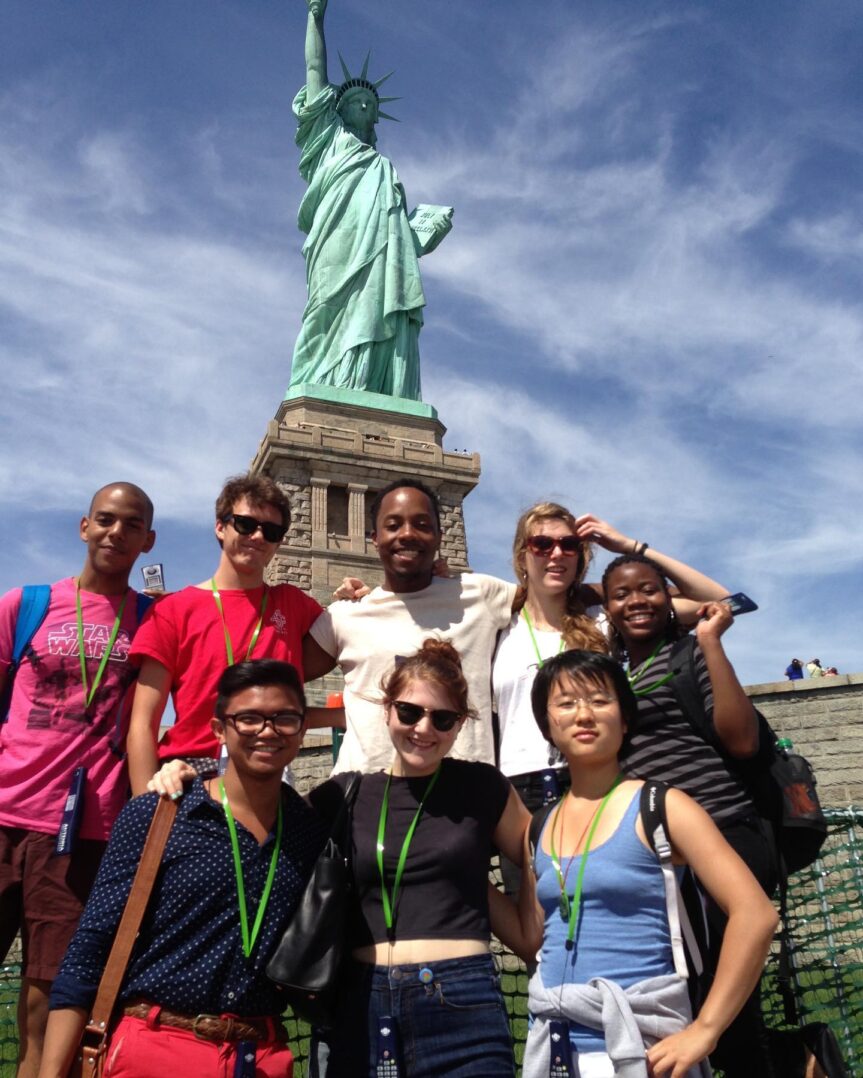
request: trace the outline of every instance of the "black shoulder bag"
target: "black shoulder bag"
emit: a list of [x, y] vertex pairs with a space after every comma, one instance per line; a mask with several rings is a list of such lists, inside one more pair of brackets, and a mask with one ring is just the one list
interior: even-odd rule
[[356, 773], [349, 782], [326, 844], [315, 865], [312, 875], [296, 910], [266, 968], [266, 973], [283, 991], [285, 999], [296, 1015], [316, 1026], [326, 1028], [334, 1023], [339, 972], [345, 948], [345, 929], [351, 889], [350, 857], [352, 810], [360, 785], [361, 775]]

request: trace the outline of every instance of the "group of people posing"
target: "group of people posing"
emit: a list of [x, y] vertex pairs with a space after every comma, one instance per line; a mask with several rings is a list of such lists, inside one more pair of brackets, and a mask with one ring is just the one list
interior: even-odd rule
[[[134, 484], [112, 483], [97, 492], [79, 530], [88, 550], [80, 575], [53, 585], [41, 622], [17, 658], [16, 631], [28, 619], [28, 588], [0, 599], [0, 688], [7, 689], [8, 713], [0, 729], [0, 947], [5, 952], [20, 928], [23, 946], [19, 1076], [64, 1077], [78, 1045], [160, 794], [182, 798], [147, 912], [121, 988], [105, 1074], [141, 1078], [180, 1069], [195, 1075], [291, 1075], [291, 1058], [279, 1017], [285, 1005], [264, 973], [350, 788], [352, 892], [338, 1021], [316, 1034], [311, 1066], [328, 1075], [512, 1075], [515, 1067], [509, 1024], [489, 946], [492, 932], [524, 958], [532, 972], [523, 1074], [691, 1078], [715, 1061], [728, 1077], [773, 1074], [756, 987], [777, 918], [769, 899], [776, 882], [775, 852], [733, 763], [758, 754], [758, 719], [721, 646], [732, 619], [722, 585], [590, 515], [575, 517], [561, 505], [540, 503], [521, 515], [512, 548], [517, 585], [479, 574], [437, 575], [441, 515], [435, 493], [418, 480], [403, 478], [379, 491], [371, 507], [372, 533], [385, 581], [370, 592], [357, 580], [326, 610], [292, 585], [266, 586], [263, 572], [290, 526], [290, 507], [279, 485], [261, 476], [229, 479], [215, 505], [220, 562], [209, 580], [158, 600], [145, 612], [127, 582], [135, 560], [154, 546], [152, 503]], [[339, 666], [344, 675], [345, 737], [333, 777], [303, 798], [281, 780], [308, 728], [333, 724], [333, 711], [306, 707], [303, 685]], [[704, 895], [712, 978], [694, 1016], [680, 950], [677, 883], [689, 864]], [[687, 719], [674, 687], [674, 657], [690, 629], [697, 688], [716, 737], [707, 741]], [[664, 793], [672, 869], [656, 853], [641, 812], [643, 782]], [[56, 853], [73, 777], [83, 767], [83, 808], [75, 842]], [[595, 544], [617, 555], [595, 585], [585, 580]], [[488, 884], [489, 859], [501, 855], [507, 894]], [[158, 743], [159, 723], [170, 693], [177, 721]]]

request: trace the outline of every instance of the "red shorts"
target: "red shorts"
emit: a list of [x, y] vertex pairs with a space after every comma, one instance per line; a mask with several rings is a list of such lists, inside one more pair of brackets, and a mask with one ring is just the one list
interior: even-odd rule
[[[236, 1062], [237, 1042], [214, 1043], [197, 1037], [190, 1031], [159, 1025], [157, 1016], [154, 1021], [124, 1015], [112, 1033], [106, 1058], [104, 1078], [151, 1078], [155, 1075], [183, 1074], [197, 1078], [233, 1078]], [[255, 1078], [293, 1078], [293, 1055], [285, 1042], [259, 1041], [256, 1045]]]
[[53, 852], [57, 836], [0, 825], [0, 961], [7, 954], [19, 930], [22, 936], [23, 958], [23, 976], [32, 980], [53, 981], [81, 916], [106, 846], [104, 841], [78, 839], [71, 855], [58, 856]]

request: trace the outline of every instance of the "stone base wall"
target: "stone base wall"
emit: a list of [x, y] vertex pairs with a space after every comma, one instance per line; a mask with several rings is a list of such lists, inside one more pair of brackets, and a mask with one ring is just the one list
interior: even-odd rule
[[269, 584], [288, 581], [327, 605], [344, 576], [359, 577], [372, 586], [382, 583], [382, 569], [371, 539], [372, 523], [368, 513], [376, 492], [392, 481], [405, 476], [420, 479], [439, 495], [442, 517], [441, 553], [455, 572], [469, 569], [462, 501], [480, 480], [479, 454], [444, 450], [442, 442], [445, 428], [436, 418], [415, 416], [354, 405], [302, 398], [284, 402], [271, 423], [249, 470], [271, 476], [290, 497], [292, 517], [291, 527], [266, 573]]
[[753, 685], [746, 689], [753, 703], [765, 716], [779, 737], [789, 737], [796, 750], [810, 761], [816, 773], [819, 796], [824, 807], [839, 808], [863, 804], [863, 673]]
[[[807, 757], [815, 770], [820, 798], [825, 808], [842, 808], [863, 803], [863, 673], [828, 678], [754, 685], [746, 689], [755, 706], [764, 714], [778, 736], [790, 738], [796, 751]], [[332, 766], [332, 739], [328, 733], [308, 735], [308, 742], [294, 766], [297, 787], [303, 792], [327, 777]]]

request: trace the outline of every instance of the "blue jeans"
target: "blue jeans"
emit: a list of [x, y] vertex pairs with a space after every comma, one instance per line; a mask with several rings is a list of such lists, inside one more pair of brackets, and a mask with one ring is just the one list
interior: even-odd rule
[[[325, 1078], [375, 1078], [379, 1018], [391, 1015], [397, 1032], [401, 1071], [405, 1078], [479, 1078], [514, 1078], [515, 1068], [508, 1018], [492, 956], [481, 955], [435, 962], [384, 967], [353, 963], [345, 970], [342, 1023], [328, 1034], [329, 1056]], [[425, 983], [420, 978], [421, 970], [432, 970]]]

